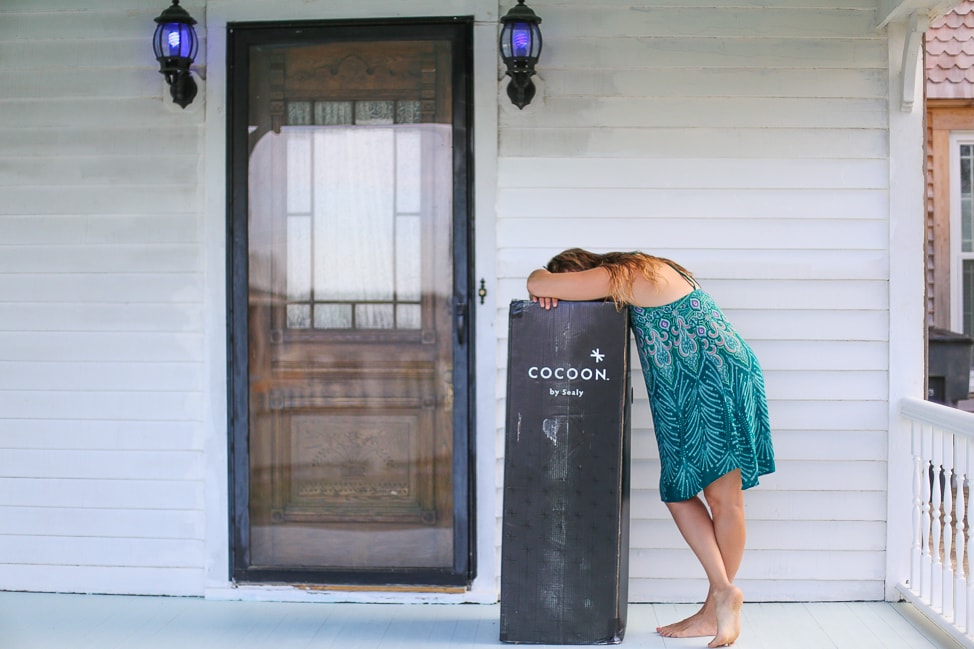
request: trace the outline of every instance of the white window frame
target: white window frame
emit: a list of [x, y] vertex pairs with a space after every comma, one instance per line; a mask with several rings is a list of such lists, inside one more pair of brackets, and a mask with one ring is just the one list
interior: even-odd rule
[[962, 252], [961, 245], [960, 154], [960, 147], [965, 144], [974, 147], [974, 131], [951, 131], [950, 136], [949, 179], [950, 203], [949, 207], [950, 245], [950, 326], [952, 331], [963, 332], [963, 261], [974, 260], [974, 252]]

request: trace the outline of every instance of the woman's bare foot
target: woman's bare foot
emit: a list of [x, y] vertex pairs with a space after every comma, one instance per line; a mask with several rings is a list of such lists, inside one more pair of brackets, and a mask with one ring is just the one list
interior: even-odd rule
[[661, 636], [675, 638], [709, 637], [715, 635], [718, 629], [716, 613], [712, 600], [708, 598], [701, 609], [693, 615], [685, 619], [656, 629]]
[[715, 636], [707, 646], [711, 648], [721, 647], [733, 644], [740, 635], [741, 619], [741, 611], [743, 603], [743, 593], [735, 586], [731, 585], [729, 588], [715, 593], [715, 598], [717, 618], [717, 631]]

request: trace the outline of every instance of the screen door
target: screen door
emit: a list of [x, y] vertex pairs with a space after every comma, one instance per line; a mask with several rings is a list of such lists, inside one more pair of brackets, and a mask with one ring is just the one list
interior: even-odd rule
[[234, 421], [234, 486], [235, 502], [234, 574], [240, 580], [463, 583], [470, 577], [469, 508], [470, 354], [466, 120], [468, 24], [305, 25], [300, 28], [231, 28], [232, 194], [246, 204], [232, 206], [233, 339], [238, 341], [231, 409], [242, 421]]

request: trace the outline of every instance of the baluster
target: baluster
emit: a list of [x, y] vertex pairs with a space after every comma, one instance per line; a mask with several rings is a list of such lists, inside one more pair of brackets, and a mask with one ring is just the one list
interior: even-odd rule
[[972, 517], [974, 513], [974, 507], [970, 491], [970, 479], [974, 465], [974, 450], [971, 438], [965, 438], [964, 445], [966, 452], [964, 460], [965, 474], [964, 484], [967, 489], [966, 496], [966, 515], [965, 536], [967, 552], [963, 558], [966, 587], [966, 604], [967, 620], [966, 631], [970, 634], [974, 629], [974, 581], [971, 577], [970, 560], [970, 533]]
[[965, 550], [964, 559], [964, 582], [967, 600], [967, 631], [969, 635], [974, 629], [974, 581], [971, 577], [971, 561], [970, 557], [971, 535], [971, 522], [974, 518], [974, 503], [972, 503], [970, 473], [971, 469], [974, 465], [974, 460], [971, 456], [974, 451], [974, 446], [969, 437], [964, 437], [964, 463], [967, 468], [964, 484], [967, 490], [965, 494], [967, 502], [964, 531]]
[[953, 589], [954, 585], [953, 538], [953, 501], [954, 497], [953, 434], [941, 430], [942, 452], [941, 487], [942, 493], [942, 554], [943, 558], [942, 565], [942, 613], [945, 619], [954, 621], [954, 604]]
[[943, 600], [942, 513], [943, 497], [943, 431], [938, 428], [933, 431], [933, 441], [931, 458], [932, 462], [931, 479], [932, 483], [931, 512], [932, 537], [931, 550], [932, 567], [931, 576], [931, 584], [932, 588], [930, 605], [938, 612], [942, 612]]
[[966, 632], [969, 627], [969, 619], [967, 607], [967, 567], [965, 563], [967, 552], [967, 533], [968, 521], [966, 513], [967, 497], [965, 493], [967, 477], [967, 458], [969, 447], [966, 438], [954, 437], [954, 457], [956, 498], [955, 517], [955, 546], [954, 554], [956, 563], [954, 584], [955, 612], [955, 624], [962, 630]]
[[921, 424], [921, 449], [923, 461], [923, 473], [921, 485], [921, 507], [922, 511], [921, 520], [921, 578], [917, 593], [921, 600], [928, 604], [931, 600], [931, 543], [930, 534], [932, 525], [931, 512], [932, 484], [932, 464], [930, 460], [932, 453], [932, 436], [928, 425]]
[[922, 550], [923, 544], [922, 531], [922, 522], [924, 515], [922, 509], [923, 497], [922, 499], [923, 483], [926, 478], [922, 462], [922, 427], [917, 421], [911, 421], [911, 444], [914, 468], [913, 469], [913, 489], [912, 528], [913, 538], [910, 562], [910, 590], [915, 594], [920, 595], [922, 586]]

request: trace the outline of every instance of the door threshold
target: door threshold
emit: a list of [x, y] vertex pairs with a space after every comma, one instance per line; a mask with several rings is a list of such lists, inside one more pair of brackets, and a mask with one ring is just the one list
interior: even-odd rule
[[271, 584], [228, 584], [224, 587], [211, 587], [206, 589], [205, 598], [214, 600], [298, 602], [314, 603], [407, 604], [494, 604], [498, 602], [498, 595], [493, 588], [486, 589], [454, 585], [368, 585], [288, 583], [279, 582]]
[[442, 586], [402, 585], [340, 585], [318, 584], [294, 584], [296, 588], [311, 592], [380, 592], [415, 593], [461, 594], [467, 592], [467, 588], [460, 586]]

